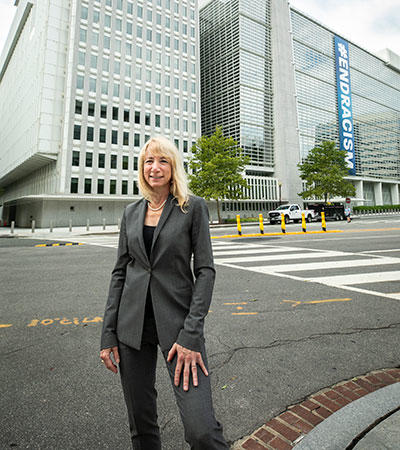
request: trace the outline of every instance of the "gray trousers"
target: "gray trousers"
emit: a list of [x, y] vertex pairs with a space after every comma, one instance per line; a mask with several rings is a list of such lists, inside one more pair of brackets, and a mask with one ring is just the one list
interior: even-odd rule
[[[136, 350], [121, 343], [119, 345], [121, 382], [127, 407], [133, 450], [161, 450], [161, 444], [159, 428], [157, 421], [157, 393], [155, 386], [158, 345], [157, 335], [154, 328], [147, 323], [143, 333], [141, 351]], [[194, 387], [191, 378], [188, 392], [183, 391], [182, 382], [178, 387], [174, 387], [174, 375], [176, 364], [176, 355], [171, 363], [166, 362], [168, 351], [163, 353], [185, 432], [185, 439], [189, 444], [192, 450], [220, 450], [229, 448], [222, 434], [222, 427], [215, 419], [212, 401], [210, 380], [198, 367], [198, 387]], [[204, 363], [208, 367], [206, 357], [205, 348], [201, 352]]]

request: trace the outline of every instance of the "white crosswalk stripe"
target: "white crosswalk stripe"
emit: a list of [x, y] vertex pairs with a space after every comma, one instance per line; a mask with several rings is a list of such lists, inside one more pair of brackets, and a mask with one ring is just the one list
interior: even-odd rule
[[[400, 257], [394, 257], [383, 250], [384, 255], [379, 255], [379, 250], [360, 253], [272, 245], [231, 243], [227, 246], [213, 244], [215, 264], [237, 269], [303, 281], [319, 283], [330, 286], [373, 295], [400, 300]], [[386, 290], [396, 290], [397, 285], [397, 292], [383, 292], [379, 290], [387, 282], [399, 282], [396, 286], [387, 288]], [[348, 269], [350, 273], [343, 273], [342, 269]], [[371, 289], [369, 283], [377, 283]]]

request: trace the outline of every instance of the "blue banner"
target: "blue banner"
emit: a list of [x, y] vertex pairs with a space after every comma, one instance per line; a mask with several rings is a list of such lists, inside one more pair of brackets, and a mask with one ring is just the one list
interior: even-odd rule
[[354, 140], [354, 135], [351, 90], [350, 74], [349, 51], [348, 42], [337, 36], [334, 37], [336, 68], [336, 81], [338, 104], [339, 137], [340, 139], [340, 149], [346, 151], [346, 162], [349, 169], [349, 175], [356, 175], [355, 163]]

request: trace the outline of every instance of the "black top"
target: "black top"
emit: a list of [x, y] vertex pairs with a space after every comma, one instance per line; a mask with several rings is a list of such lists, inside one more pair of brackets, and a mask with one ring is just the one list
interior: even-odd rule
[[[143, 333], [142, 340], [148, 342], [152, 342], [153, 338], [152, 336], [157, 334], [156, 332], [154, 320], [154, 314], [150, 289], [150, 285], [149, 287], [146, 298], [145, 317], [144, 329]], [[143, 237], [146, 250], [149, 260], [150, 258], [151, 249], [155, 228], [157, 227], [153, 226], [143, 225]]]

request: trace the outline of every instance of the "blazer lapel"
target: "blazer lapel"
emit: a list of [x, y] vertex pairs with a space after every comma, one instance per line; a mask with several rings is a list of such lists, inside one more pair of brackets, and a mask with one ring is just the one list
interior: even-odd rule
[[148, 258], [144, 242], [143, 234], [143, 230], [146, 211], [147, 207], [147, 203], [145, 199], [144, 198], [139, 207], [137, 223], [137, 229], [139, 244], [141, 250], [146, 262], [149, 263], [149, 258]]
[[153, 240], [151, 250], [152, 251], [154, 247], [156, 241], [162, 228], [167, 220], [172, 210], [176, 205], [175, 198], [171, 195], [173, 194], [169, 194], [168, 199], [165, 205], [160, 218], [157, 226], [154, 232]]

